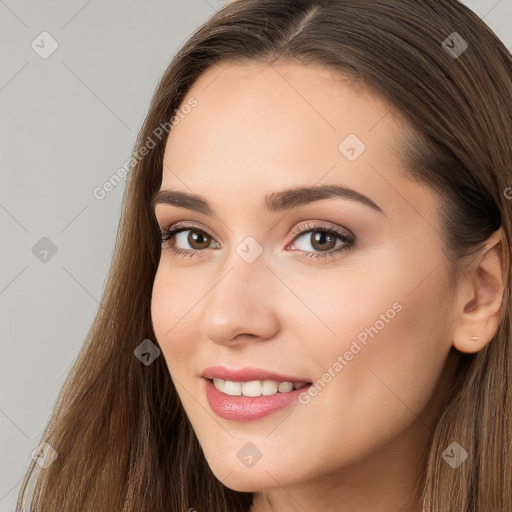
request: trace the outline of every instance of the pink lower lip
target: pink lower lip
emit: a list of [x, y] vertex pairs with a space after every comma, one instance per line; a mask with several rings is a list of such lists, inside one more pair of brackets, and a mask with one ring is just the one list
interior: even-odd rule
[[209, 379], [204, 379], [204, 383], [207, 400], [212, 410], [220, 417], [231, 420], [244, 421], [249, 421], [262, 418], [272, 413], [297, 401], [299, 394], [308, 388], [310, 385], [304, 387], [299, 389], [284, 393], [277, 393], [273, 395], [255, 397], [237, 396], [230, 396], [219, 391]]

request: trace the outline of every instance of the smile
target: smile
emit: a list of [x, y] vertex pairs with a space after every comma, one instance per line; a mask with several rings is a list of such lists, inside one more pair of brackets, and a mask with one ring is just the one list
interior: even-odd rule
[[[202, 378], [207, 401], [211, 409], [215, 414], [223, 419], [246, 422], [263, 418], [297, 402], [300, 394], [309, 388], [313, 384], [302, 382], [298, 383], [271, 381], [252, 381], [242, 382], [228, 381], [221, 379], [212, 379]], [[252, 395], [244, 393], [252, 393]]]
[[270, 380], [263, 380], [265, 381], [256, 380], [245, 382], [239, 382], [221, 379], [219, 378], [213, 378], [213, 383], [216, 389], [229, 396], [245, 396], [249, 397], [268, 396], [278, 393], [284, 393], [299, 389], [308, 385], [306, 382], [295, 383], [287, 382], [281, 382]]

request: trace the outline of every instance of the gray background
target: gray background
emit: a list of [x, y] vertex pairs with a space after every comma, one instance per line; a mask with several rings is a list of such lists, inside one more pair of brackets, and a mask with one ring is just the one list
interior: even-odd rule
[[[93, 189], [101, 185], [127, 161], [157, 81], [177, 50], [194, 30], [225, 2], [212, 0], [153, 0], [147, 3], [140, 0], [66, 0], [28, 1], [0, 0], [0, 45], [3, 49], [0, 71], [0, 180], [0, 218], [2, 234], [0, 270], [0, 317], [2, 338], [0, 414], [1, 451], [0, 480], [0, 512], [12, 511], [21, 481], [65, 377], [72, 365], [97, 310], [111, 258], [121, 209], [124, 180], [100, 201], [93, 196]], [[469, 0], [464, 2], [482, 17], [508, 47], [512, 47], [512, 0]], [[40, 56], [54, 44], [51, 38], [59, 44], [57, 48], [47, 59]]]

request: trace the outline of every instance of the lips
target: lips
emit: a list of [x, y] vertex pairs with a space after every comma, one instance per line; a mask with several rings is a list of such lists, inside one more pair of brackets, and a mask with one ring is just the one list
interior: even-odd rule
[[[256, 368], [244, 368], [234, 369], [221, 366], [213, 366], [205, 369], [202, 374], [204, 382], [204, 391], [211, 410], [221, 418], [243, 422], [260, 419], [285, 407], [296, 404], [300, 393], [312, 384], [310, 380], [301, 376], [291, 376]], [[246, 389], [247, 385], [253, 388], [256, 380], [268, 386], [270, 381], [274, 382], [274, 386], [278, 383], [287, 383], [282, 385], [285, 389], [281, 392], [274, 389], [272, 394], [257, 396], [237, 396], [229, 395], [218, 389], [214, 383], [214, 379], [229, 382], [232, 388], [235, 384], [242, 383], [242, 390]], [[294, 384], [306, 384], [305, 388], [295, 389]]]
[[230, 396], [223, 393], [216, 388], [211, 380], [204, 378], [203, 388], [209, 405], [212, 411], [221, 418], [234, 421], [245, 422], [261, 419], [286, 407], [297, 405], [299, 394], [303, 392], [303, 388], [283, 393], [277, 393], [273, 395], [253, 397], [239, 396]]
[[209, 367], [204, 370], [201, 375], [205, 378], [211, 380], [215, 378], [237, 382], [246, 382], [258, 380], [262, 381], [267, 380], [282, 382], [301, 383], [301, 382], [310, 383], [312, 382], [309, 378], [302, 376], [291, 376], [261, 369], [248, 367], [236, 369], [218, 365]]

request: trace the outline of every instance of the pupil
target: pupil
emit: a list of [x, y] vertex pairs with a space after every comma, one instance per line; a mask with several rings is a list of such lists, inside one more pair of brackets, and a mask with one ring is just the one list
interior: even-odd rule
[[[208, 237], [204, 237], [204, 234], [199, 232], [191, 232], [191, 234], [189, 236], [190, 240], [189, 241], [191, 244], [192, 246], [192, 242], [193, 242], [200, 245], [207, 245], [209, 244], [204, 241], [206, 241]], [[198, 242], [198, 238], [202, 238], [204, 239], [203, 242]]]
[[317, 232], [314, 236], [314, 241], [313, 246], [319, 246], [315, 248], [324, 249], [325, 249], [326, 241], [327, 240], [332, 242], [333, 239], [329, 233], [323, 232]]

